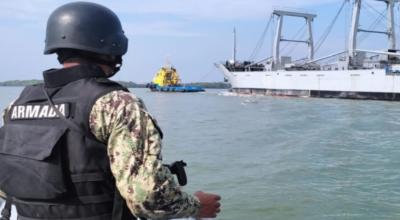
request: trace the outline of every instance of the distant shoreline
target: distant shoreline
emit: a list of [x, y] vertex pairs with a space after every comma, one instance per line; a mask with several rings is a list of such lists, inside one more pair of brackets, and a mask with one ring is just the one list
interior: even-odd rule
[[[0, 86], [5, 87], [22, 87], [41, 83], [44, 81], [40, 80], [33, 79], [31, 80], [13, 80], [0, 82]], [[185, 83], [185, 85], [192, 86], [200, 86], [207, 89], [223, 89], [230, 88], [230, 85], [226, 83], [220, 82], [193, 82], [191, 83]], [[146, 88], [146, 84], [131, 82], [133, 81], [116, 81], [119, 83], [124, 86], [128, 88]]]

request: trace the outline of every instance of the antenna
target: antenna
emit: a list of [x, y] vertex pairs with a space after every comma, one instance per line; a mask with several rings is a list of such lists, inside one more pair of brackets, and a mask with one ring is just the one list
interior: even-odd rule
[[233, 64], [237, 63], [236, 62], [236, 55], [237, 51], [236, 44], [236, 29], [234, 26], [233, 31], [233, 45], [234, 43], [233, 48]]
[[168, 69], [172, 68], [171, 59], [170, 61], [170, 56], [168, 55], [167, 54], [165, 62], [165, 66], [164, 67]]

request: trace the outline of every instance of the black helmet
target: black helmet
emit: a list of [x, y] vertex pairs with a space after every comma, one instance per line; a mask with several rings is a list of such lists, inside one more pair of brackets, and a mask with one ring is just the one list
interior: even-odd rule
[[56, 9], [50, 16], [47, 23], [45, 46], [44, 54], [49, 54], [57, 52], [63, 49], [71, 49], [109, 56], [115, 56], [119, 57], [123, 55], [127, 52], [128, 40], [123, 31], [120, 21], [115, 13], [113, 13], [110, 9], [98, 4], [86, 2], [75, 2], [66, 4]]

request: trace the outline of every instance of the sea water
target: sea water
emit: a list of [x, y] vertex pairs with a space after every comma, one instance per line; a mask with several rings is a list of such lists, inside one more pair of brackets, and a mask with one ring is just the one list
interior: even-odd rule
[[[264, 97], [238, 96], [222, 90], [209, 90], [204, 93], [189, 94], [173, 93], [152, 93], [143, 88], [130, 90], [143, 99], [149, 111], [157, 120], [165, 135], [163, 142], [163, 156], [166, 163], [182, 159], [188, 164], [187, 171], [189, 183], [183, 190], [192, 193], [198, 190], [220, 194], [222, 198], [222, 210], [217, 219], [295, 220], [378, 219], [400, 219], [400, 102], [368, 101], [304, 98]], [[4, 108], [22, 88], [0, 87], [0, 107]]]

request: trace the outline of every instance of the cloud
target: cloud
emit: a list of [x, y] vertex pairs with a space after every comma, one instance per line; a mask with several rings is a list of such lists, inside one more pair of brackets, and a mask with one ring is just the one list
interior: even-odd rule
[[[247, 19], [262, 18], [271, 11], [274, 6], [293, 7], [303, 7], [327, 4], [333, 2], [339, 2], [342, 0], [284, 0], [228, 0], [204, 0], [200, 1], [196, 0], [150, 0], [146, 1], [132, 0], [120, 0], [116, 1], [102, 0], [92, 0], [95, 2], [108, 6], [118, 13], [128, 14], [134, 16], [138, 14], [151, 16], [161, 14], [193, 19], [216, 19], [220, 20], [241, 19]], [[38, 20], [42, 16], [47, 15], [57, 7], [63, 4], [74, 1], [68, 0], [15, 0], [11, 1], [0, 1], [0, 8], [2, 12], [0, 16], [2, 18], [28, 20]]]
[[[108, 2], [104, 0], [99, 1], [110, 6], [120, 12], [136, 14], [146, 14], [150, 15], [155, 14], [161, 14], [175, 16], [188, 19], [218, 19], [215, 21], [238, 19], [258, 19], [263, 18], [271, 12], [273, 8], [277, 6], [286, 7], [303, 7], [327, 4], [334, 2], [340, 2], [343, 0], [284, 0], [286, 1], [278, 0], [204, 0], [200, 1], [196, 0], [168, 0], [170, 1], [160, 0], [143, 1], [134, 4], [127, 0]], [[127, 7], [127, 5], [131, 5], [133, 7]]]
[[1, 19], [14, 20], [27, 21], [31, 21], [33, 22], [41, 19], [42, 16], [50, 13], [50, 8], [56, 7], [58, 1], [46, 0], [14, 0], [12, 1], [0, 1], [0, 7], [1, 11], [0, 16]]
[[129, 37], [138, 36], [153, 36], [176, 37], [196, 37], [204, 35], [199, 32], [194, 31], [190, 31], [186, 28], [188, 24], [184, 22], [159, 21], [158, 21], [146, 21], [142, 22], [124, 22], [123, 26], [126, 33]]
[[[271, 0], [267, 1], [263, 0], [205, 0], [200, 1], [194, 0], [168, 0], [170, 1], [160, 0], [142, 1], [133, 5], [131, 1], [126, 0], [118, 1], [109, 1], [101, 0], [96, 2], [98, 2], [108, 6], [123, 16], [122, 18], [130, 18], [128, 22], [124, 21], [124, 25], [128, 26], [127, 31], [136, 35], [148, 35], [169, 36], [188, 37], [204, 35], [206, 34], [192, 29], [193, 22], [219, 23], [224, 22], [251, 21], [264, 21], [271, 13], [274, 8], [280, 7], [280, 8], [289, 6], [299, 8], [331, 3], [332, 2], [339, 2], [343, 0], [286, 0], [282, 2], [281, 0]], [[146, 18], [135, 21], [137, 17]], [[127, 7], [127, 5], [132, 5], [132, 7]]]
[[[194, 77], [208, 72], [211, 63], [229, 56], [230, 50], [231, 27], [235, 24], [243, 21], [242, 24], [260, 24], [261, 29], [274, 7], [314, 8], [320, 5], [335, 3], [339, 4], [344, 0], [200, 0], [113, 0], [90, 0], [104, 5], [110, 8], [118, 14], [131, 41], [131, 53], [126, 56], [127, 61], [120, 76], [130, 79], [132, 73], [145, 73], [157, 69], [165, 58], [165, 54], [172, 53], [174, 62], [185, 72], [191, 72]], [[54, 56], [41, 56], [44, 44], [44, 32], [47, 18], [54, 9], [64, 4], [75, 0], [0, 0], [0, 32], [5, 33], [4, 40], [0, 44], [3, 54], [4, 72], [14, 73], [0, 75], [0, 79], [27, 78], [32, 78], [32, 73], [38, 73], [42, 70], [57, 65]], [[251, 25], [241, 35], [243, 41], [258, 37], [259, 31], [251, 31]], [[149, 77], [142, 74], [137, 74], [134, 79], [145, 81]], [[246, 54], [245, 49], [241, 49], [241, 54]], [[25, 65], [20, 65], [21, 61]]]
[[[94, 2], [105, 5], [117, 13], [123, 21], [124, 26], [128, 33], [143, 35], [177, 36], [186, 37], [202, 35], [198, 32], [193, 30], [189, 31], [192, 21], [198, 21], [217, 22], [255, 20], [264, 19], [269, 16], [274, 7], [306, 7], [335, 2], [340, 2], [341, 0], [267, 0], [204, 0], [200, 1], [196, 0], [150, 0], [146, 1], [132, 0], [120, 0], [116, 1], [102, 0], [91, 0]], [[18, 24], [19, 27], [34, 26], [38, 29], [43, 28], [50, 13], [56, 8], [74, 0], [14, 0], [12, 1], [0, 1], [0, 24], [4, 25], [13, 25]]]

